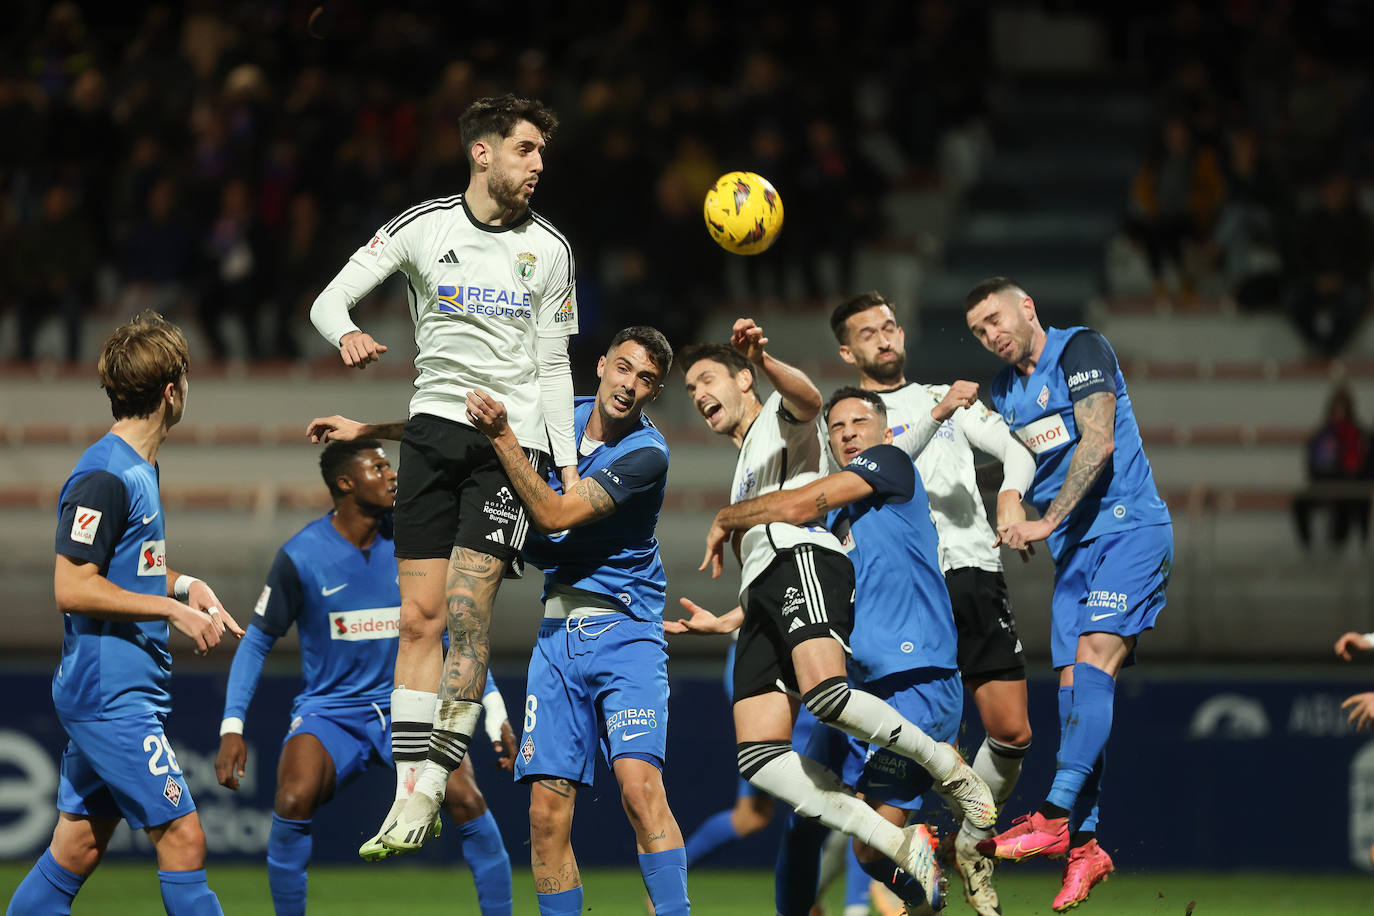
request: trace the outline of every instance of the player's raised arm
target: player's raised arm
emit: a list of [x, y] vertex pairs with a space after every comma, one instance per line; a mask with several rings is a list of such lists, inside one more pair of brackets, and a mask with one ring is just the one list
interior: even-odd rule
[[[956, 429], [973, 447], [993, 456], [1001, 462], [1003, 472], [998, 491], [996, 510], [996, 528], [1000, 529], [1026, 520], [1026, 512], [1022, 501], [1034, 478], [1035, 464], [1033, 455], [1012, 433], [1001, 416], [979, 402], [953, 415]], [[1023, 562], [1028, 562], [1035, 549], [1028, 542], [1020, 551]]]
[[574, 438], [573, 385], [568, 354], [569, 339], [578, 329], [575, 270], [571, 247], [566, 247], [545, 274], [546, 284], [539, 294], [538, 309], [538, 334], [535, 345], [537, 361], [540, 406], [552, 452], [551, 457], [566, 487], [570, 489], [577, 480], [577, 454]]
[[750, 318], [738, 318], [732, 327], [731, 345], [737, 352], [758, 368], [781, 396], [784, 407], [793, 418], [800, 422], [809, 422], [819, 414], [823, 401], [820, 392], [804, 372], [773, 357], [764, 350], [768, 340], [761, 328]]

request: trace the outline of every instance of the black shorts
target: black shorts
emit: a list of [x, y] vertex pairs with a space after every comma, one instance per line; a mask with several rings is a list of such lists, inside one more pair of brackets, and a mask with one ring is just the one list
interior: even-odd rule
[[[509, 562], [518, 560], [528, 532], [528, 517], [489, 440], [472, 427], [434, 415], [416, 414], [406, 422], [400, 447], [395, 516], [395, 557], [403, 559], [449, 558], [454, 547], [470, 548]], [[546, 457], [542, 452], [526, 449], [527, 456], [541, 476], [545, 473]]]
[[1004, 577], [1001, 572], [991, 572], [974, 567], [949, 570], [945, 575], [958, 635], [958, 664], [963, 679], [1025, 680], [1025, 661]]
[[799, 690], [790, 652], [800, 643], [816, 637], [834, 637], [847, 649], [853, 619], [854, 571], [845, 555], [804, 543], [788, 550], [780, 550], [776, 559], [747, 589], [744, 620], [739, 633], [734, 670], [733, 693], [734, 701], [776, 690]]

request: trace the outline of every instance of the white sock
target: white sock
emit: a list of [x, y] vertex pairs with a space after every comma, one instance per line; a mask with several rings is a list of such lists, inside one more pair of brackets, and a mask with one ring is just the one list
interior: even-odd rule
[[425, 759], [434, 718], [437, 695], [433, 692], [408, 689], [403, 685], [395, 688], [391, 696], [392, 750], [396, 773], [396, 800], [406, 799], [413, 790]]
[[[1024, 756], [1030, 745], [1020, 746], [1008, 745], [986, 737], [972, 762], [972, 768], [989, 787], [999, 810], [1010, 796], [1019, 778]], [[992, 828], [978, 828], [965, 821], [963, 829], [981, 839], [989, 837], [993, 834]]]
[[424, 766], [414, 788], [438, 800], [443, 800], [449, 775], [460, 766], [478, 722], [482, 707], [481, 702], [461, 699], [450, 699], [437, 702], [434, 707], [434, 717]]
[[917, 726], [876, 696], [861, 690], [849, 688], [847, 700], [835, 719], [828, 723], [869, 743], [888, 748], [917, 762], [940, 782], [949, 778], [957, 763], [957, 755], [949, 745], [936, 742]]
[[900, 855], [904, 837], [901, 829], [888, 822], [841, 784], [835, 774], [820, 764], [791, 751], [775, 756], [757, 770], [749, 780], [752, 784], [791, 805], [800, 816], [817, 819], [824, 825], [856, 838], [894, 860]]

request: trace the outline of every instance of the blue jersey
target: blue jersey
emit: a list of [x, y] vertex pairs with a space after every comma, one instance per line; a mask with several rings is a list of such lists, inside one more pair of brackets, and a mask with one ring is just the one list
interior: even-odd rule
[[[666, 597], [666, 575], [661, 561], [655, 531], [664, 496], [669, 458], [665, 439], [648, 419], [642, 415], [637, 426], [619, 440], [594, 445], [584, 440], [585, 428], [595, 406], [594, 398], [575, 398], [575, 439], [579, 444], [578, 477], [595, 479], [617, 505], [613, 513], [590, 524], [552, 536], [531, 537], [524, 550], [527, 561], [545, 571], [545, 600], [552, 585], [564, 585], [605, 596], [621, 604], [632, 618], [644, 620], [661, 620]], [[551, 478], [551, 486], [561, 491], [561, 483]]]
[[1084, 327], [1064, 329], [1050, 328], [1036, 368], [1029, 376], [1021, 376], [1012, 365], [1004, 368], [994, 380], [991, 391], [993, 407], [1034, 455], [1037, 469], [1027, 498], [1043, 516], [1061, 489], [1079, 437], [1073, 412], [1074, 404], [1089, 395], [1104, 391], [1115, 395], [1114, 452], [1092, 488], [1047, 540], [1056, 562], [1079, 543], [1111, 532], [1171, 523], [1167, 507], [1157, 491], [1123, 377], [1114, 353], [1103, 336]]
[[[110, 432], [84, 452], [60, 492], [56, 554], [97, 565], [100, 575], [124, 590], [152, 596], [167, 597], [164, 519], [158, 489], [159, 472], [120, 437]], [[63, 658], [52, 680], [52, 696], [58, 712], [69, 720], [91, 720], [147, 714], [165, 716], [170, 710], [171, 657], [168, 645], [170, 625], [166, 620], [131, 622], [100, 620], [78, 614], [64, 616]]]
[[855, 571], [855, 611], [851, 639], [850, 671], [858, 682], [870, 682], [892, 674], [923, 668], [957, 670], [957, 633], [947, 587], [939, 565], [938, 538], [930, 514], [928, 498], [910, 457], [893, 445], [877, 445], [855, 456], [843, 470], [856, 473], [875, 489], [871, 495], [828, 514], [828, 524], [848, 552]]
[[399, 634], [399, 591], [390, 516], [386, 518], [369, 548], [360, 549], [344, 538], [332, 524], [332, 512], [308, 524], [279, 549], [250, 623], [275, 639], [285, 635], [294, 623], [299, 633], [304, 684], [295, 704], [309, 703], [319, 706], [350, 706], [374, 702], [389, 706]]

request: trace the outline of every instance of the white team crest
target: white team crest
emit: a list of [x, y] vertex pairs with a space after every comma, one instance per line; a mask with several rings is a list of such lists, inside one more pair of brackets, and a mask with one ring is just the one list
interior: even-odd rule
[[515, 269], [519, 277], [524, 280], [531, 279], [535, 271], [537, 264], [537, 257], [532, 253], [528, 252], [524, 252], [517, 255], [515, 263]]
[[535, 745], [532, 735], [527, 735], [525, 740], [522, 745], [520, 753], [526, 764], [529, 764], [535, 752]]
[[179, 802], [182, 795], [182, 790], [179, 784], [169, 775], [167, 777], [163, 793], [165, 798], [175, 807], [179, 807]]
[[1043, 385], [1041, 390], [1036, 400], [1037, 404], [1043, 409], [1047, 406], [1050, 397], [1050, 393], [1047, 385]]

